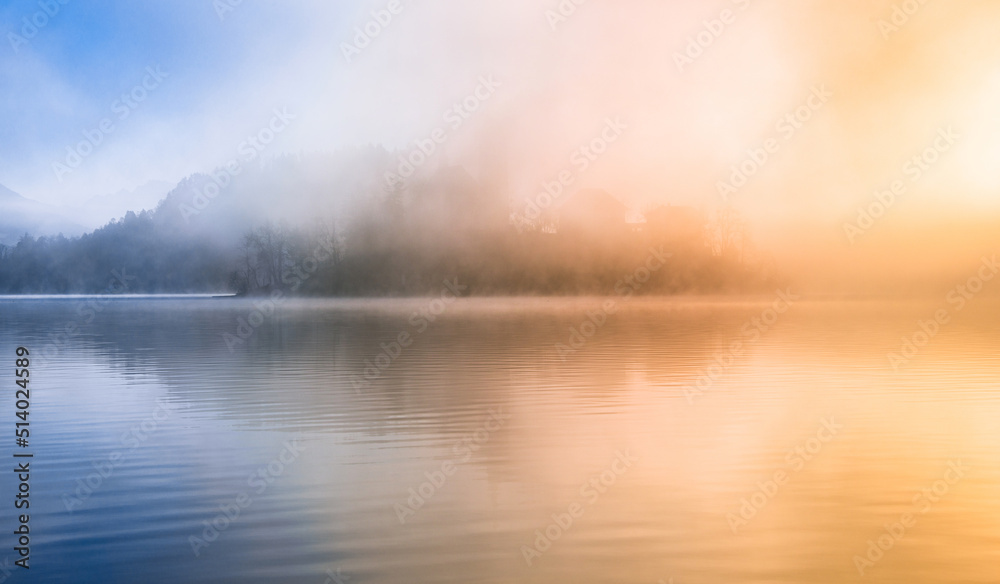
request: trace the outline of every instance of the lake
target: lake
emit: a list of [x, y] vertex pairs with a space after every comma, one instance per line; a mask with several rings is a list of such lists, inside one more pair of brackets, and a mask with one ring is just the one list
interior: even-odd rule
[[[890, 302], [810, 300], [787, 294], [756, 298], [285, 300], [218, 298], [80, 298], [0, 299], [0, 381], [6, 388], [1, 432], [11, 437], [3, 456], [30, 452], [30, 571], [14, 566], [18, 473], [2, 473], [1, 554], [13, 582], [553, 583], [997, 582], [1000, 578], [1000, 369], [997, 301], [976, 298], [960, 309], [941, 298]], [[30, 446], [15, 447], [15, 349], [30, 350]]]

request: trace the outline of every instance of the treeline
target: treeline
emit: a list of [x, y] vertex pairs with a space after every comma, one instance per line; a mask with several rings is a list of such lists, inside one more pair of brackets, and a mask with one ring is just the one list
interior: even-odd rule
[[306, 295], [350, 296], [422, 295], [440, 292], [443, 281], [457, 279], [475, 295], [557, 295], [621, 293], [623, 284], [637, 294], [753, 292], [779, 284], [775, 273], [759, 261], [750, 263], [738, 253], [720, 253], [705, 242], [675, 241], [640, 232], [622, 232], [611, 236], [587, 237], [580, 234], [554, 234], [537, 231], [519, 233], [514, 230], [487, 232], [450, 240], [445, 233], [440, 241], [429, 241], [409, 233], [405, 226], [385, 219], [378, 228], [360, 226], [340, 231], [326, 224], [309, 229], [289, 229], [266, 224], [245, 233], [230, 279], [231, 290], [246, 294], [263, 293], [277, 288]]
[[[383, 189], [380, 181], [386, 155], [377, 149], [358, 152], [357, 159], [334, 168], [316, 161], [284, 159], [234, 179], [193, 219], [180, 212], [211, 179], [201, 174], [186, 180], [153, 211], [133, 213], [79, 238], [23, 236], [15, 246], [0, 246], [0, 294], [133, 293], [217, 293], [262, 294], [278, 288], [293, 294], [336, 296], [389, 296], [439, 293], [444, 280], [458, 278], [471, 294], [506, 295], [539, 294], [612, 294], [620, 281], [637, 273], [643, 280], [636, 292], [653, 294], [751, 292], [775, 285], [775, 274], [750, 248], [743, 223], [731, 208], [707, 217], [681, 206], [652, 210], [647, 217], [660, 217], [660, 227], [625, 223], [624, 208], [605, 193], [594, 197], [593, 209], [582, 204], [590, 199], [577, 196], [577, 224], [546, 217], [528, 222], [511, 211], [501, 191], [455, 168], [412, 180], [402, 189]], [[642, 270], [654, 252], [661, 258], [647, 280]]]
[[[0, 245], [0, 294], [49, 294], [122, 292], [131, 293], [175, 292], [182, 293], [225, 290], [232, 260], [229, 252], [192, 237], [178, 238], [157, 225], [151, 212], [129, 213], [123, 218], [79, 238], [22, 236], [15, 246]], [[125, 289], [120, 285], [113, 282], [125, 282]]]
[[[599, 238], [545, 233], [540, 231], [485, 233], [458, 241], [434, 241], [408, 236], [406, 229], [390, 225], [364, 226], [338, 230], [333, 222], [294, 227], [267, 223], [251, 229], [229, 248], [189, 236], [180, 239], [158, 227], [150, 213], [131, 214], [81, 238], [23, 236], [15, 246], [0, 246], [0, 294], [121, 293], [178, 293], [233, 292], [251, 295], [277, 289], [305, 295], [358, 296], [414, 295], [438, 292], [444, 279], [458, 278], [474, 294], [505, 295], [536, 294], [611, 294], [619, 281], [646, 266], [651, 256], [667, 258], [637, 292], [662, 294], [754, 291], [773, 284], [774, 276], [759, 264], [749, 265], [734, 254], [716, 254], [709, 246], [664, 242], [641, 232]], [[125, 290], [110, 283], [126, 281]]]

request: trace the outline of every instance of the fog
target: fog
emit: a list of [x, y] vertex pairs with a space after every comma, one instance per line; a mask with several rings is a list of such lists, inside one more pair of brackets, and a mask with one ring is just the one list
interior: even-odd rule
[[[34, 120], [57, 114], [62, 123], [46, 140], [15, 129], [21, 150], [3, 149], [1, 183], [37, 201], [71, 206], [94, 195], [134, 188], [152, 180], [181, 181], [192, 174], [214, 172], [235, 160], [248, 167], [291, 154], [318, 160], [346, 160], [367, 148], [387, 151], [379, 169], [274, 196], [254, 195], [241, 200], [259, 202], [248, 222], [271, 218], [306, 224], [318, 211], [341, 219], [362, 213], [367, 201], [397, 189], [403, 198], [419, 199], [417, 186], [460, 166], [476, 181], [478, 205], [508, 206], [516, 222], [533, 213], [531, 203], [554, 214], [581, 189], [604, 189], [627, 208], [629, 222], [642, 222], [644, 212], [659, 205], [689, 206], [710, 218], [728, 205], [744, 218], [754, 261], [774, 264], [802, 289], [815, 293], [879, 294], [943, 291], [973, 274], [983, 255], [992, 255], [999, 209], [1000, 76], [995, 67], [1000, 45], [991, 28], [1000, 6], [984, 0], [956, 3], [827, 0], [795, 3], [761, 0], [576, 2], [501, 1], [380, 2], [264, 2], [194, 7], [154, 1], [147, 10], [163, 13], [163, 29], [177, 36], [128, 57], [115, 73], [102, 72], [105, 89], [95, 90], [59, 62], [53, 44], [67, 43], [72, 6], [15, 56], [2, 56], [16, 78], [7, 111], [29, 110]], [[97, 150], [60, 182], [50, 166], [81, 133], [107, 115], [114, 96], [141, 80], [139, 63], [161, 64], [170, 75]], [[287, 128], [267, 134], [276, 110], [287, 112]], [[248, 137], [274, 138], [254, 150], [257, 156], [247, 158]], [[615, 241], [594, 224], [591, 238], [615, 246]], [[461, 219], [447, 204], [438, 212], [447, 224]], [[98, 11], [120, 17], [125, 8], [111, 1]], [[21, 15], [8, 7], [4, 18], [15, 28]], [[419, 160], [412, 177], [401, 159]], [[430, 242], [440, 237], [439, 229], [422, 234]], [[27, 101], [41, 94], [48, 98], [27, 108]], [[545, 212], [533, 227], [544, 229]]]

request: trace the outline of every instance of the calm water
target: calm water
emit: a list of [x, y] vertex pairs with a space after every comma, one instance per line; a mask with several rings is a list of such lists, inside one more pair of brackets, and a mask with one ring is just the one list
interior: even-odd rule
[[[766, 312], [773, 300], [632, 300], [598, 327], [583, 324], [602, 299], [460, 300], [425, 325], [419, 311], [440, 310], [430, 301], [290, 301], [260, 322], [250, 301], [231, 299], [118, 299], [88, 308], [78, 299], [0, 300], [0, 381], [6, 388], [0, 434], [11, 436], [0, 452], [31, 451], [31, 570], [13, 569], [12, 582], [218, 582], [485, 583], [559, 583], [886, 582], [1000, 582], [1000, 332], [996, 326], [1000, 303], [978, 298], [958, 312], [941, 300], [899, 303], [798, 301], [782, 315]], [[14, 447], [13, 364], [17, 345], [31, 349], [31, 448]], [[886, 357], [941, 307], [953, 318], [896, 371]], [[13, 563], [16, 475], [0, 474], [0, 557]], [[571, 327], [593, 334], [573, 352], [556, 347], [571, 344]], [[400, 352], [390, 343], [402, 333], [411, 335]], [[54, 337], [68, 327], [77, 334], [67, 340]]]

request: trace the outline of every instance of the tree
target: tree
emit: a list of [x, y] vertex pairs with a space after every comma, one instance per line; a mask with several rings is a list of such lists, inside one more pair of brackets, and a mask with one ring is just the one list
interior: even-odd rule
[[709, 226], [709, 236], [713, 254], [725, 258], [731, 257], [736, 259], [738, 263], [742, 264], [744, 260], [744, 255], [748, 242], [746, 221], [742, 216], [730, 203], [723, 207], [716, 210], [715, 215]]

